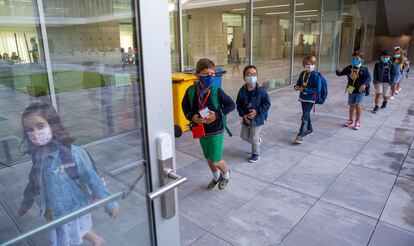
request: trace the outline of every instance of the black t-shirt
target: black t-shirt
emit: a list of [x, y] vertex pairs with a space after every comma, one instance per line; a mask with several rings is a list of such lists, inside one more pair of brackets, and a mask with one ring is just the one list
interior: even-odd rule
[[389, 79], [389, 72], [390, 68], [389, 63], [385, 63], [387, 64], [384, 64], [383, 76], [381, 82], [390, 82]]

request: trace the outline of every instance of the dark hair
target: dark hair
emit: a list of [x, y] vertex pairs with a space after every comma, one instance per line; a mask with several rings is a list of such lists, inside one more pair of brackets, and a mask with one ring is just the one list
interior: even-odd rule
[[364, 53], [362, 51], [356, 50], [352, 53], [352, 56], [362, 58], [360, 59], [365, 59]]
[[249, 65], [247, 66], [243, 69], [243, 76], [245, 76], [247, 71], [247, 70], [251, 69], [255, 69], [257, 73], [257, 68], [253, 65]]
[[[75, 142], [75, 139], [69, 135], [65, 129], [57, 112], [50, 104], [38, 101], [33, 103], [26, 107], [22, 115], [21, 122], [23, 127], [23, 122], [24, 118], [32, 114], [37, 114], [46, 120], [51, 128], [54, 140], [59, 143], [69, 147]], [[27, 141], [28, 137], [24, 128], [23, 130], [23, 140], [22, 145], [26, 140], [29, 146], [25, 152], [31, 154], [35, 146], [29, 141]]]
[[203, 58], [199, 60], [196, 65], [196, 73], [200, 73], [203, 70], [210, 68], [215, 69], [215, 65], [210, 59], [206, 58]]
[[390, 54], [387, 50], [383, 50], [381, 54], [381, 56], [390, 56]]

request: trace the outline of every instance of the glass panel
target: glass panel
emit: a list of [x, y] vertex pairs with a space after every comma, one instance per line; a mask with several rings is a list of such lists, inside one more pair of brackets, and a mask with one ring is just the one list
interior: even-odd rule
[[175, 72], [180, 70], [180, 56], [179, 35], [179, 25], [178, 20], [179, 16], [178, 11], [178, 0], [168, 0], [170, 23], [170, 35], [171, 57], [171, 62], [172, 70]]
[[319, 72], [327, 73], [335, 71], [337, 65], [339, 60], [339, 50], [340, 32], [341, 10], [341, 0], [332, 0], [330, 1], [324, 1], [323, 11], [322, 26], [322, 37], [320, 51], [320, 59], [318, 68]]
[[317, 59], [318, 55], [318, 51], [320, 32], [320, 18], [321, 0], [304, 0], [299, 2], [301, 4], [296, 6], [294, 44], [294, 53], [293, 76], [293, 81], [295, 82], [298, 76], [303, 69], [302, 62], [303, 58], [308, 55], [314, 55]]
[[[48, 245], [50, 240], [58, 240], [63, 245], [68, 239], [71, 245], [79, 244], [84, 236], [91, 237], [91, 229], [110, 245], [131, 245], [137, 242], [143, 245], [151, 244], [149, 216], [145, 195], [147, 191], [146, 170], [141, 95], [142, 82], [140, 78], [139, 49], [137, 28], [135, 24], [133, 0], [104, 0], [84, 1], [62, 0], [43, 0], [43, 18], [38, 18], [38, 8], [35, 0], [1, 1], [0, 52], [11, 54], [16, 51], [13, 59], [2, 59], [0, 67], [0, 176], [1, 183], [0, 206], [0, 243], [22, 234], [104, 198], [110, 194], [115, 195], [137, 183], [129, 196], [118, 201], [120, 213], [114, 220], [101, 208], [58, 228], [51, 233], [42, 233], [32, 237], [20, 245]], [[44, 102], [50, 105], [51, 101], [56, 101], [57, 117], [52, 117], [53, 113], [36, 110], [23, 116], [25, 105]], [[53, 138], [49, 141], [49, 131], [39, 131], [50, 126]], [[76, 139], [72, 146], [69, 136]], [[32, 154], [22, 155], [26, 149]], [[22, 117], [25, 126], [22, 132]], [[109, 212], [114, 212], [114, 203]]]
[[259, 74], [259, 78], [268, 89], [273, 89], [282, 86], [290, 84], [291, 50], [292, 30], [291, 15], [290, 11], [292, 2], [291, 0], [270, 0], [266, 1], [255, 1], [253, 5], [253, 13], [254, 17], [253, 22], [253, 64], [257, 66]]
[[222, 79], [222, 87], [229, 95], [235, 98], [239, 89], [242, 84], [242, 71], [247, 61], [248, 54], [247, 45], [248, 38], [247, 33], [248, 28], [247, 24], [248, 8], [249, 7], [248, 0], [230, 1], [212, 1], [190, 0], [183, 3], [183, 21], [184, 65], [185, 69], [194, 69], [197, 61], [201, 58], [207, 57], [213, 60], [217, 67], [221, 67], [227, 72]]

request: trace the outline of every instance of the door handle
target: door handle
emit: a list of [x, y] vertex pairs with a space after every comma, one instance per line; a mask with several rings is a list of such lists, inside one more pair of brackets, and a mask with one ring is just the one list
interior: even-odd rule
[[157, 190], [147, 194], [149, 200], [152, 201], [157, 198], [163, 195], [167, 192], [179, 186], [185, 182], [187, 181], [187, 177], [184, 177], [177, 174], [171, 169], [164, 169], [164, 177], [166, 178], [173, 179], [173, 181], [162, 187]]

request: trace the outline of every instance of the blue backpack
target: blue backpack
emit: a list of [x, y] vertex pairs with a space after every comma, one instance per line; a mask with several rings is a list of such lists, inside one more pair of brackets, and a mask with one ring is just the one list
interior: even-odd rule
[[318, 73], [321, 79], [321, 89], [319, 93], [317, 93], [316, 98], [316, 104], [323, 104], [325, 101], [328, 95], [328, 89], [327, 80], [319, 73]]

